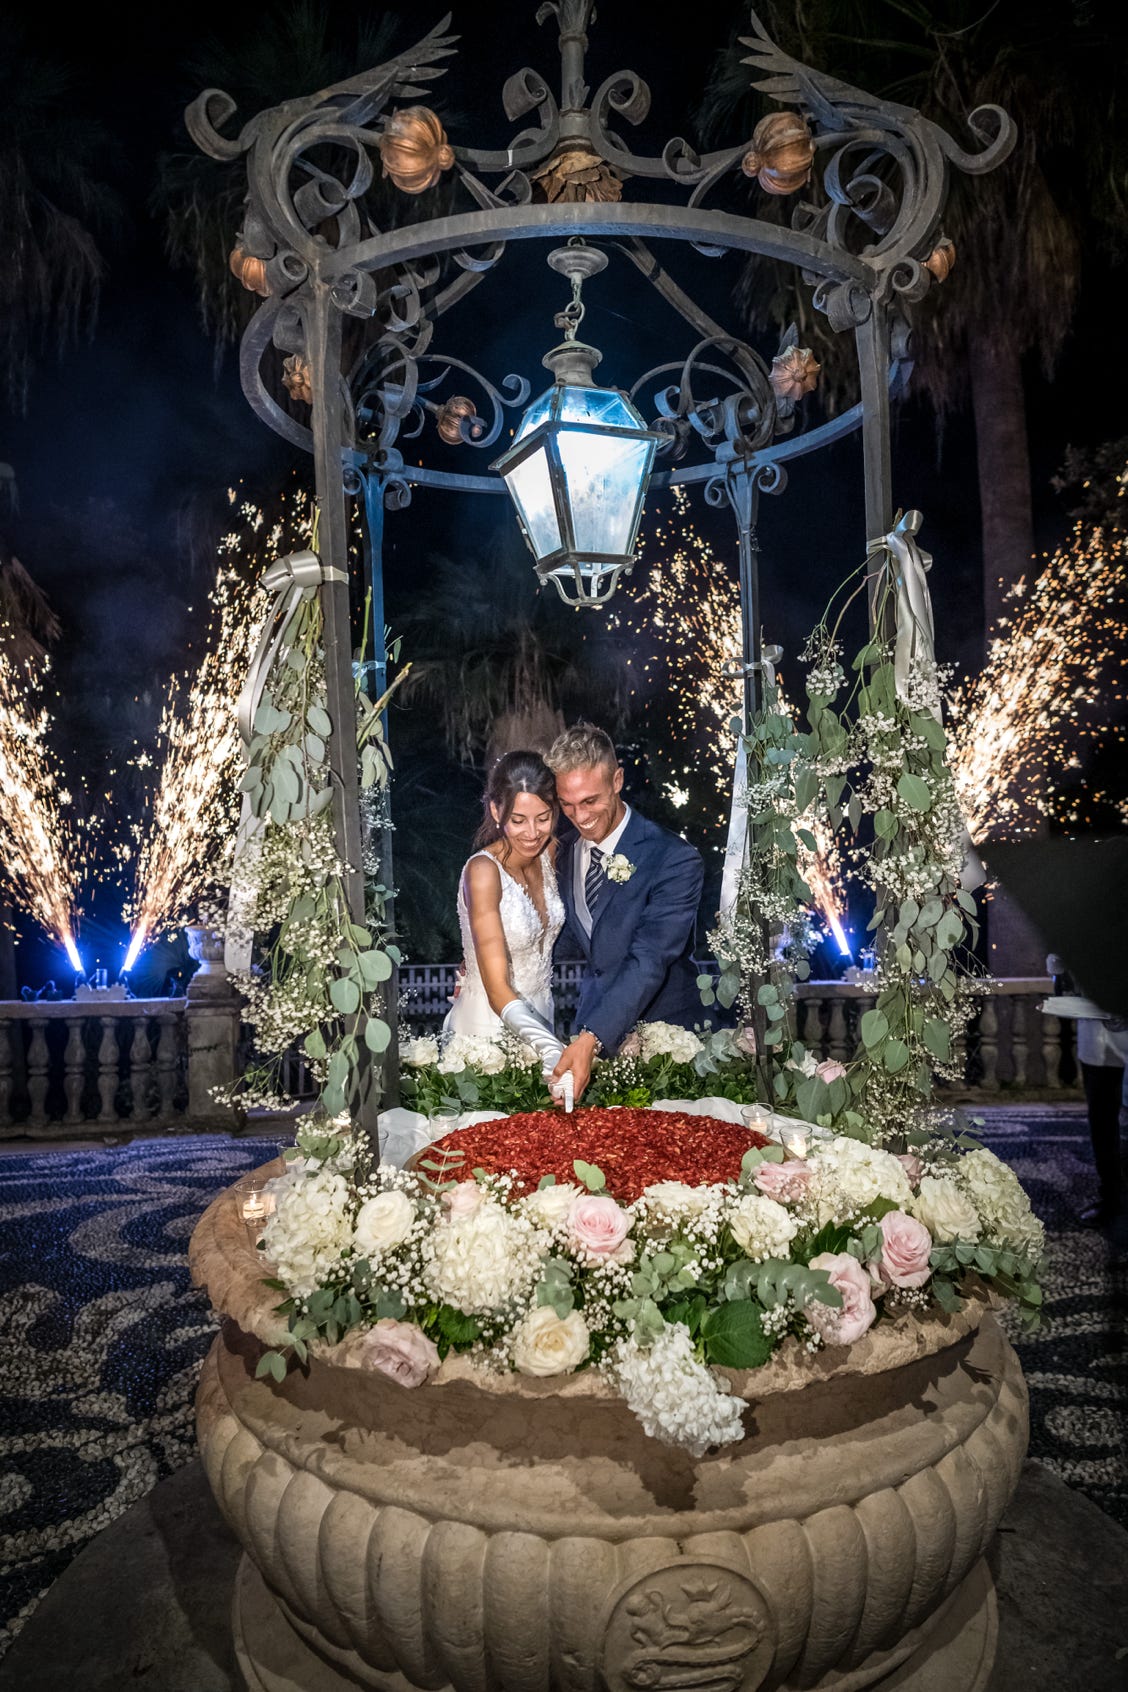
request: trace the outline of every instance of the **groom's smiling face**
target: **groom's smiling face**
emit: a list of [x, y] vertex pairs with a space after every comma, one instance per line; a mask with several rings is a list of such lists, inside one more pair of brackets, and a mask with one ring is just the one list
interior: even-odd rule
[[556, 789], [561, 809], [583, 838], [597, 844], [613, 831], [621, 819], [624, 809], [621, 794], [623, 771], [621, 766], [598, 765], [558, 772], [556, 776]]

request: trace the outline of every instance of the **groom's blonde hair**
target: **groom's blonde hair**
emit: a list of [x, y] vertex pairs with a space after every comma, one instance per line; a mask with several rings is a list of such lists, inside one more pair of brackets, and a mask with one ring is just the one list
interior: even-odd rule
[[602, 765], [614, 771], [619, 763], [613, 741], [602, 729], [585, 722], [580, 722], [559, 734], [546, 755], [547, 766], [556, 774]]

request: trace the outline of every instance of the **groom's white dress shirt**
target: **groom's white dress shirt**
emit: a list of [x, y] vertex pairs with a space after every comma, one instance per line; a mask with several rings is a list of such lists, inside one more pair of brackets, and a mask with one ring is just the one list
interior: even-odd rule
[[585, 933], [590, 937], [592, 929], [592, 916], [587, 904], [585, 892], [585, 882], [591, 862], [592, 844], [597, 845], [605, 860], [616, 853], [619, 841], [627, 826], [631, 816], [630, 806], [624, 806], [624, 814], [619, 823], [611, 833], [601, 841], [593, 843], [581, 837], [573, 854], [573, 890], [576, 913]]

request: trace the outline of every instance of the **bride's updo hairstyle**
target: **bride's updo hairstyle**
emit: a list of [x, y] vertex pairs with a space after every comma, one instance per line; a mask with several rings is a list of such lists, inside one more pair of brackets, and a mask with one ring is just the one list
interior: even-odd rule
[[[551, 809], [555, 819], [557, 804], [554, 774], [540, 754], [530, 750], [518, 750], [507, 753], [496, 761], [489, 773], [483, 797], [483, 821], [474, 840], [475, 847], [481, 848], [504, 838], [505, 828], [513, 811], [518, 795], [525, 793], [532, 794]], [[493, 812], [494, 807], [498, 813], [496, 821]]]

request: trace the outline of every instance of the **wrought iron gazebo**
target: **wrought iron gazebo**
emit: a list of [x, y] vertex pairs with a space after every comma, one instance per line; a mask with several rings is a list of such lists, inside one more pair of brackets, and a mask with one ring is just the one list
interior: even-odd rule
[[[330, 88], [261, 112], [232, 137], [223, 132], [236, 107], [227, 94], [208, 89], [189, 108], [188, 126], [199, 147], [218, 160], [247, 156], [248, 195], [231, 267], [262, 299], [241, 343], [241, 383], [254, 410], [277, 434], [314, 455], [336, 831], [354, 910], [363, 910], [361, 805], [350, 723], [354, 693], [348, 564], [350, 505], [363, 504], [375, 637], [382, 642], [381, 554], [385, 512], [407, 508], [415, 488], [503, 493], [501, 477], [406, 462], [401, 448], [433, 415], [436, 458], [448, 443], [496, 453], [504, 425], [527, 402], [531, 386], [522, 376], [493, 381], [435, 339], [441, 323], [498, 269], [512, 241], [554, 241], [550, 263], [577, 283], [612, 257], [628, 261], [684, 321], [692, 343], [687, 354], [640, 375], [629, 391], [635, 406], [651, 413], [657, 456], [650, 486], [702, 484], [707, 502], [731, 508], [738, 538], [746, 715], [755, 710], [762, 664], [756, 524], [759, 494], [784, 488], [787, 462], [860, 429], [864, 462], [866, 542], [891, 528], [890, 400], [910, 374], [908, 308], [948, 275], [955, 253], [942, 228], [950, 167], [980, 175], [1002, 163], [1015, 143], [1014, 125], [999, 107], [982, 106], [967, 117], [979, 151], [968, 151], [915, 109], [873, 97], [793, 60], [770, 40], [753, 12], [747, 46], [750, 85], [781, 104], [734, 145], [701, 156], [677, 137], [655, 154], [635, 153], [622, 134], [647, 118], [650, 91], [632, 70], [616, 71], [591, 94], [584, 77], [593, 0], [548, 0], [535, 15], [559, 26], [560, 95], [528, 67], [509, 77], [501, 93], [505, 114], [519, 128], [504, 151], [450, 143], [435, 113], [418, 104], [456, 46], [445, 19], [411, 51]], [[829, 422], [797, 429], [799, 400], [812, 384], [811, 362], [790, 331], [771, 362], [701, 308], [657, 255], [667, 242], [681, 255], [761, 254], [795, 267], [835, 332], [855, 338], [860, 402]], [[442, 214], [376, 227], [370, 193], [377, 165], [405, 196], [447, 182]], [[790, 227], [710, 204], [738, 171], [756, 179], [765, 194], [796, 196]], [[310, 408], [305, 424], [280, 402], [271, 347], [283, 354], [286, 389]], [[630, 199], [631, 182], [645, 182], [654, 198]], [[373, 667], [379, 688], [385, 656], [378, 649]]]

